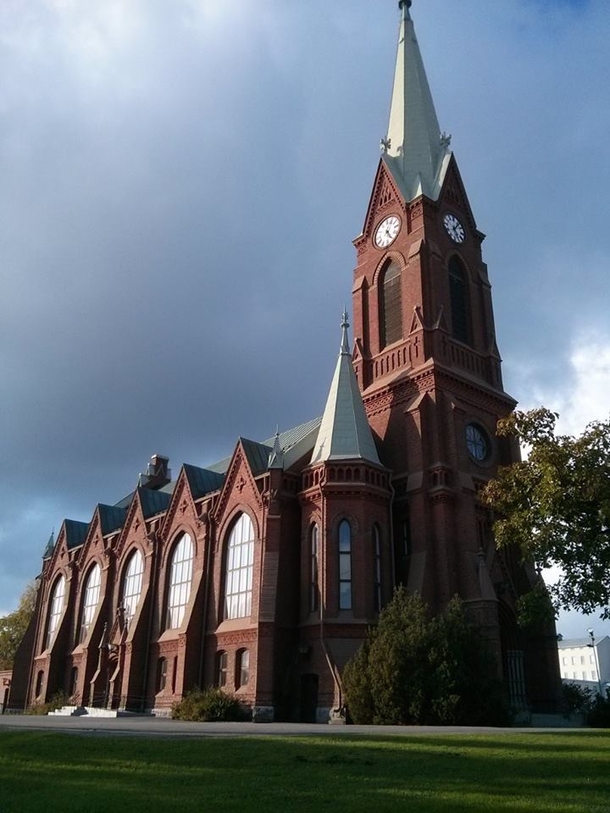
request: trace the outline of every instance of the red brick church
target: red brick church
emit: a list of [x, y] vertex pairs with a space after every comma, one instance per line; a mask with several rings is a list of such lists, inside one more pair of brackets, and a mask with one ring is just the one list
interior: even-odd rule
[[510, 701], [516, 709], [552, 709], [559, 683], [554, 627], [530, 636], [516, 624], [516, 600], [533, 586], [537, 574], [509, 551], [495, 550], [489, 511], [479, 503], [478, 492], [499, 466], [515, 460], [519, 450], [495, 436], [496, 421], [512, 410], [516, 402], [503, 389], [487, 268], [480, 253], [484, 235], [478, 230], [447, 135], [441, 133], [411, 18], [411, 0], [401, 0], [399, 40], [389, 126], [360, 235], [354, 241], [357, 257], [353, 280], [353, 346], [344, 315], [337, 364], [322, 417], [258, 443], [240, 437], [228, 458], [202, 469], [185, 463], [172, 481], [166, 458], [155, 455], [133, 494], [113, 506], [98, 504], [88, 522], [66, 519], [44, 554], [37, 613], [15, 663], [10, 703], [14, 709], [45, 700], [62, 689], [78, 705], [163, 713], [191, 687], [217, 685], [237, 695], [259, 720], [284, 719], [324, 722], [339, 714], [344, 704], [341, 671], [400, 582], [420, 594], [438, 611], [458, 593], [495, 653]]

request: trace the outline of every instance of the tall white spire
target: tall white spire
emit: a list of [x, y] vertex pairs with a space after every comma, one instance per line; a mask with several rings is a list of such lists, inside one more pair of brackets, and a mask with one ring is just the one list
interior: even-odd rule
[[411, 0], [400, 0], [401, 17], [395, 74], [387, 138], [382, 140], [382, 148], [385, 154], [385, 159], [406, 200], [410, 201], [422, 194], [434, 200], [438, 198], [450, 156], [449, 143], [451, 138], [441, 133], [410, 12]]
[[349, 324], [346, 311], [344, 313], [341, 327], [342, 331], [341, 347], [316, 443], [311, 460], [311, 464], [331, 460], [349, 460], [360, 459], [380, 464], [371, 429], [368, 423], [357, 380], [353, 369], [349, 344], [348, 331]]

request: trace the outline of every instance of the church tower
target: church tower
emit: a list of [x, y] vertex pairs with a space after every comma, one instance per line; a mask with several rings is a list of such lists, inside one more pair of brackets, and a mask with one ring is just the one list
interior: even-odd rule
[[356, 237], [357, 264], [353, 282], [354, 365], [370, 425], [378, 438], [381, 462], [392, 471], [395, 580], [420, 593], [435, 610], [441, 610], [455, 593], [465, 600], [511, 681], [511, 698], [517, 707], [549, 695], [549, 680], [535, 688], [534, 673], [540, 674], [539, 654], [553, 646], [552, 629], [536, 641], [528, 640], [516, 623], [515, 605], [519, 595], [530, 590], [537, 576], [504, 551], [495, 551], [489, 512], [478, 500], [478, 492], [499, 466], [517, 460], [518, 450], [495, 436], [496, 422], [514, 409], [515, 401], [504, 391], [494, 325], [490, 285], [481, 247], [485, 236], [478, 230], [450, 144], [450, 137], [441, 132], [410, 13], [411, 0], [400, 0], [400, 29], [389, 124], [361, 236]]

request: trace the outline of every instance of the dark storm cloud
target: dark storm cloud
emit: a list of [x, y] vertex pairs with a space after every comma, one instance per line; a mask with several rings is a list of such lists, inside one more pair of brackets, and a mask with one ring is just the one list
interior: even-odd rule
[[[350, 302], [354, 256], [351, 241], [361, 229], [388, 111], [397, 25], [395, 0], [322, 2], [177, 0], [173, 2], [34, 0], [0, 8], [0, 282], [0, 383], [2, 399], [2, 505], [0, 509], [0, 614], [14, 608], [24, 583], [36, 573], [47, 537], [65, 516], [88, 521], [97, 501], [114, 502], [130, 489], [153, 451], [169, 454], [176, 474], [182, 461], [203, 465], [230, 453], [238, 434], [260, 439], [321, 413], [338, 346], [341, 308]], [[492, 5], [485, 0], [414, 2], [413, 12], [442, 126], [455, 134], [453, 143], [479, 226], [490, 235], [486, 245], [509, 389], [523, 358], [553, 385], [565, 386], [562, 364], [580, 323], [594, 323], [607, 308], [607, 253], [600, 197], [609, 175], [603, 133], [608, 131], [608, 83], [605, 39], [610, 9], [600, 0], [580, 9], [521, 0]], [[577, 302], [581, 316], [566, 328]], [[549, 350], [556, 364], [544, 366]]]

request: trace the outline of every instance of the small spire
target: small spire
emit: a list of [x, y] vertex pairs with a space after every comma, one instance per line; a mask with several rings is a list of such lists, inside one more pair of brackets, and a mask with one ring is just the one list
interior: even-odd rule
[[344, 310], [341, 327], [342, 331], [341, 347], [320, 427], [311, 459], [312, 464], [332, 460], [351, 460], [358, 459], [380, 464], [371, 429], [369, 425], [355, 373], [353, 368], [348, 335], [349, 322], [346, 309]]
[[269, 456], [268, 465], [268, 469], [283, 469], [284, 462], [283, 459], [283, 453], [280, 442], [279, 426], [276, 426], [276, 430], [273, 449]]
[[342, 333], [341, 348], [340, 350], [341, 354], [346, 354], [350, 355], [350, 351], [348, 331], [350, 325], [349, 325], [347, 309], [344, 308], [341, 325]]
[[50, 557], [54, 550], [55, 546], [54, 527], [45, 548], [45, 550], [43, 555], [43, 559], [46, 559]]

